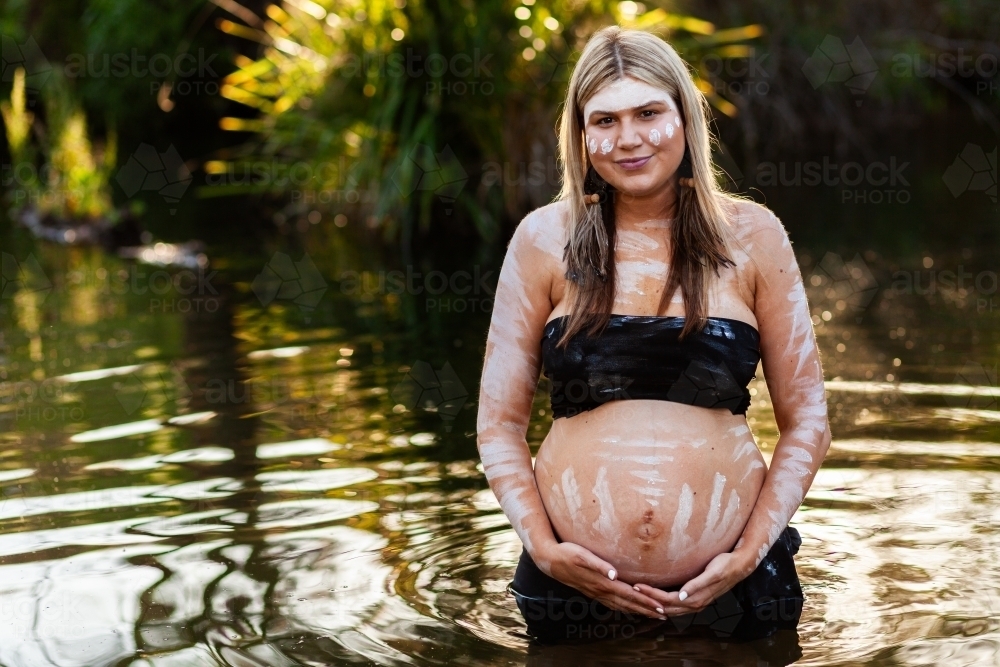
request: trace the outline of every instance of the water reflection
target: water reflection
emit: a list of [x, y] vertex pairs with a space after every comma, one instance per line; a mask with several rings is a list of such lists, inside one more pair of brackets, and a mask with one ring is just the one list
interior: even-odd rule
[[[418, 359], [437, 369], [449, 362], [467, 389], [475, 387], [487, 314], [436, 322], [434, 340], [412, 339], [405, 309], [389, 301], [333, 299], [306, 327], [295, 308], [261, 305], [240, 272], [215, 274], [211, 310], [167, 311], [140, 292], [110, 293], [96, 276], [130, 272], [128, 264], [79, 249], [49, 249], [41, 262], [56, 288], [0, 300], [0, 426], [0, 663], [7, 665], [136, 665], [472, 664], [587, 665], [648, 661], [687, 665], [876, 664], [985, 664], [997, 661], [999, 572], [993, 555], [998, 549], [1000, 435], [995, 384], [962, 368], [989, 353], [957, 347], [895, 365], [914, 329], [903, 337], [873, 310], [869, 321], [818, 317], [836, 439], [825, 467], [795, 520], [804, 540], [797, 559], [808, 602], [798, 632], [741, 645], [653, 632], [629, 640], [579, 647], [547, 647], [528, 643], [517, 609], [505, 591], [522, 548], [482, 477], [473, 439], [475, 405], [465, 404], [449, 432], [439, 415], [395, 403], [392, 393]], [[766, 383], [757, 379], [749, 418], [767, 457], [776, 437]], [[948, 339], [957, 324], [937, 311], [925, 308], [922, 345]], [[546, 392], [539, 392], [529, 439], [536, 447], [548, 421]], [[837, 309], [820, 293], [811, 295], [819, 313]]]

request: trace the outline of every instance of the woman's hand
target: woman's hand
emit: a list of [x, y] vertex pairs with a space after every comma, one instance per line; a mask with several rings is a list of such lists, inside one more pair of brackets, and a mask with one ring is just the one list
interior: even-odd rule
[[736, 585], [740, 581], [749, 575], [752, 571], [745, 559], [731, 552], [725, 552], [712, 559], [701, 574], [684, 584], [680, 591], [668, 592], [643, 584], [637, 584], [633, 587], [635, 591], [655, 600], [667, 616], [676, 616], [695, 613], [705, 608]]
[[582, 546], [567, 542], [554, 542], [539, 560], [546, 562], [549, 576], [579, 591], [588, 597], [599, 601], [610, 609], [666, 620], [661, 603], [630, 585], [617, 579], [617, 572], [613, 566]]

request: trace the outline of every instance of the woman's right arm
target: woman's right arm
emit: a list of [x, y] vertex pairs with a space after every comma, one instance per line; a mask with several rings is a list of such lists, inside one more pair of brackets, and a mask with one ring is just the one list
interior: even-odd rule
[[553, 207], [546, 207], [527, 216], [517, 228], [509, 245], [499, 277], [487, 341], [479, 401], [477, 442], [486, 477], [504, 512], [532, 559], [541, 571], [614, 608], [655, 616], [658, 603], [617, 579], [613, 566], [582, 547], [557, 540], [538, 491], [526, 436], [541, 364], [541, 340], [545, 324], [553, 309], [551, 295], [554, 275], [560, 268], [557, 242], [559, 222], [552, 219]]
[[486, 347], [478, 410], [478, 447], [486, 477], [503, 510], [531, 557], [543, 572], [551, 574], [548, 553], [557, 542], [536, 486], [526, 435], [541, 362], [540, 344], [545, 323], [553, 308], [550, 298], [552, 279], [550, 268], [551, 261], [538, 243], [538, 237], [531, 228], [540, 213], [536, 212], [527, 216], [517, 228], [510, 243], [500, 272]]

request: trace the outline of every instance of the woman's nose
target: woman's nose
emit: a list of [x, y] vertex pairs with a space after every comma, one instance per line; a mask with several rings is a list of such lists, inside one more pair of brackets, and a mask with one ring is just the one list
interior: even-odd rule
[[617, 143], [619, 148], [626, 150], [637, 147], [642, 144], [643, 140], [635, 123], [626, 122], [621, 125], [621, 131]]

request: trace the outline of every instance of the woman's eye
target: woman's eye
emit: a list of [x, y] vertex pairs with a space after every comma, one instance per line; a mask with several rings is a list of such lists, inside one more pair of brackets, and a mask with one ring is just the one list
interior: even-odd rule
[[610, 122], [614, 120], [610, 117], [606, 117], [599, 119], [597, 122], [598, 125], [606, 125], [605, 121], [606, 121]]
[[643, 110], [641, 113], [642, 117], [646, 118], [650, 118], [658, 114], [655, 110], [647, 109], [648, 110]]

